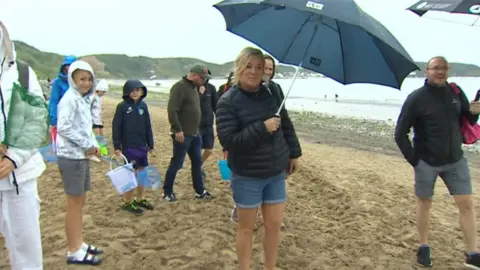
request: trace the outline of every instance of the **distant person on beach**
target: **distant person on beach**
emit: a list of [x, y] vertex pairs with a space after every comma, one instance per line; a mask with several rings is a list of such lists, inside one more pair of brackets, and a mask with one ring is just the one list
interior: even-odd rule
[[[273, 79], [275, 75], [276, 66], [273, 57], [269, 56], [270, 55], [266, 55], [264, 56], [265, 62], [265, 66], [264, 75], [263, 79], [268, 89], [274, 93], [277, 98], [278, 105], [280, 105], [283, 100], [285, 97], [283, 91], [281, 87], [278, 83], [274, 82]], [[284, 107], [285, 109], [285, 103], [284, 105], [283, 109]]]
[[[395, 139], [398, 146], [405, 158], [413, 167], [415, 176], [415, 194], [417, 198], [417, 226], [420, 244], [417, 254], [417, 262], [424, 266], [432, 266], [431, 251], [428, 243], [429, 223], [429, 216], [434, 192], [435, 182], [438, 176], [442, 178], [459, 209], [461, 227], [463, 231], [467, 250], [465, 265], [473, 269], [480, 269], [480, 255], [477, 243], [477, 233], [474, 202], [472, 196], [472, 183], [467, 161], [464, 157], [462, 147], [463, 138], [460, 130], [461, 118], [466, 117], [472, 125], [477, 122], [480, 109], [480, 102], [470, 102], [461, 89], [461, 94], [457, 95], [447, 81], [449, 68], [446, 58], [438, 56], [429, 60], [425, 69], [426, 79], [423, 86], [409, 94], [402, 107], [397, 123], [395, 133]], [[413, 147], [408, 135], [412, 126], [414, 132]]]
[[105, 79], [101, 79], [96, 86], [95, 96], [93, 94], [92, 105], [93, 127], [94, 132], [98, 136], [104, 136], [104, 131], [103, 133], [104, 126], [103, 122], [102, 113], [103, 96], [104, 96], [107, 91], [108, 93], [109, 87], [108, 83]]
[[77, 60], [76, 56], [70, 55], [69, 56], [65, 56], [61, 65], [56, 79], [53, 80], [51, 89], [50, 94], [49, 105], [50, 117], [50, 121], [52, 136], [55, 140], [57, 132], [57, 123], [58, 105], [60, 101], [65, 93], [69, 89], [68, 76], [68, 68], [73, 62]]
[[[40, 201], [37, 188], [37, 178], [41, 176], [46, 167], [41, 155], [37, 149], [20, 149], [0, 144], [0, 233], [4, 238], [10, 261], [11, 269], [17, 270], [24, 269], [43, 270], [42, 247], [40, 225]], [[14, 45], [4, 24], [0, 20], [0, 70], [1, 106], [3, 114], [1, 114], [1, 126], [5, 127], [9, 116], [17, 119], [15, 115], [10, 116], [9, 111], [14, 108], [10, 107], [14, 84], [19, 84], [31, 93], [40, 97], [42, 96], [42, 90], [34, 70], [27, 65], [20, 65], [16, 60], [16, 54]], [[38, 123], [38, 120], [17, 116], [20, 123], [29, 123], [31, 129], [38, 125], [43, 125], [43, 130], [47, 133], [47, 123]], [[0, 134], [3, 142], [7, 133], [2, 127]], [[25, 134], [26, 138], [36, 137], [40, 134]]]
[[98, 144], [91, 129], [92, 125], [91, 100], [89, 96], [93, 94], [95, 81], [93, 70], [89, 64], [83, 61], [76, 61], [69, 66], [68, 77], [70, 87], [65, 93], [58, 105], [58, 115], [57, 158], [58, 168], [63, 182], [67, 203], [67, 210], [65, 218], [65, 229], [68, 243], [67, 264], [99, 265], [102, 260], [96, 256], [104, 252], [96, 247], [83, 242], [82, 229], [82, 212], [86, 199], [86, 193], [90, 190], [91, 182], [89, 157], [99, 154]]
[[[132, 163], [137, 174], [148, 166], [148, 153], [154, 151], [154, 142], [150, 116], [147, 105], [143, 100], [147, 95], [147, 88], [138, 80], [128, 80], [123, 87], [123, 101], [118, 104], [114, 116], [112, 123], [112, 139], [114, 146], [116, 156], [119, 157], [123, 154], [130, 163]], [[141, 209], [154, 210], [153, 206], [144, 196], [144, 187], [139, 185], [137, 188], [128, 192], [123, 195], [124, 199], [121, 209], [125, 210], [134, 214], [141, 214], [145, 211]], [[136, 199], [134, 193], [136, 189]]]
[[[202, 147], [203, 151], [202, 158], [202, 165], [210, 157], [213, 151], [215, 136], [213, 127], [214, 121], [214, 115], [216, 111], [216, 107], [218, 100], [218, 98], [215, 86], [209, 83], [208, 78], [203, 86], [199, 86], [198, 90], [200, 99], [201, 111], [201, 119], [200, 124], [199, 131], [202, 141]], [[202, 169], [202, 175], [205, 179], [206, 175], [205, 172]], [[208, 70], [208, 74], [211, 76], [210, 70]]]
[[[92, 116], [93, 124], [92, 128], [96, 136], [103, 136], [103, 129], [102, 110], [103, 96], [108, 90], [108, 83], [103, 79], [96, 84], [95, 88], [95, 93], [90, 97], [92, 98], [91, 102]], [[93, 156], [89, 159], [95, 162], [102, 162], [97, 156]]]
[[338, 102], [338, 96], [339, 98], [338, 94], [335, 94], [335, 102]]
[[237, 255], [241, 270], [250, 269], [252, 248], [253, 232], [257, 217], [258, 207], [262, 208], [265, 232], [264, 247], [264, 269], [275, 269], [280, 236], [281, 223], [287, 197], [285, 180], [288, 174], [295, 173], [299, 167], [298, 159], [301, 155], [301, 149], [294, 131], [293, 126], [285, 110], [281, 111], [280, 118], [275, 115], [279, 107], [278, 98], [262, 84], [265, 62], [263, 54], [259, 49], [246, 47], [235, 60], [235, 73], [233, 81], [233, 87], [218, 101], [216, 118], [217, 132], [221, 144], [228, 152], [228, 164], [232, 172], [231, 185], [233, 196], [238, 209], [238, 217], [236, 243]]
[[213, 198], [211, 194], [204, 188], [204, 183], [202, 173], [202, 158], [201, 154], [202, 148], [202, 139], [199, 132], [199, 128], [202, 115], [200, 103], [200, 99], [197, 88], [205, 84], [211, 77], [208, 73], [208, 68], [200, 63], [192, 67], [186, 76], [172, 86], [167, 108], [169, 121], [171, 126], [171, 134], [173, 146], [173, 155], [166, 173], [163, 189], [164, 189], [163, 199], [167, 201], [172, 202], [177, 200], [176, 196], [173, 190], [175, 180], [177, 173], [182, 167], [186, 154], [189, 155], [191, 162], [191, 174], [195, 193], [195, 199], [202, 200], [208, 200]]
[[226, 83], [221, 85], [218, 89], [217, 93], [219, 98], [228, 90], [231, 88], [232, 84], [232, 80], [234, 73], [232, 72], [230, 72]]
[[[234, 73], [235, 72], [230, 72], [228, 76], [227, 81], [226, 83], [221, 85], [218, 89], [217, 93], [218, 97], [219, 100], [220, 98], [220, 97], [232, 87], [232, 80]], [[223, 148], [224, 157], [228, 156], [227, 155], [227, 152]], [[236, 215], [236, 210], [235, 208], [233, 212], [232, 210], [232, 218], [234, 214], [235, 215]], [[232, 221], [236, 221], [233, 219], [232, 219]], [[236, 219], [235, 217], [234, 218]]]

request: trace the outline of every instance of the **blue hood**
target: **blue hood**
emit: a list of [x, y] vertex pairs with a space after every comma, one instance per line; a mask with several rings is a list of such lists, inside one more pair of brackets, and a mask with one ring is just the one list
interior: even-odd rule
[[65, 65], [70, 65], [77, 60], [77, 57], [73, 55], [67, 55], [69, 56], [65, 56], [61, 65], [59, 69], [58, 76], [58, 78], [63, 78], [61, 79], [67, 80], [68, 78], [68, 73], [63, 73], [62, 70]]
[[127, 80], [123, 87], [123, 94], [122, 98], [127, 102], [132, 102], [132, 100], [129, 96], [133, 89], [138, 88], [143, 88], [143, 94], [140, 99], [140, 101], [144, 99], [147, 95], [147, 89], [143, 84], [141, 81], [134, 79], [130, 79], [128, 80]]

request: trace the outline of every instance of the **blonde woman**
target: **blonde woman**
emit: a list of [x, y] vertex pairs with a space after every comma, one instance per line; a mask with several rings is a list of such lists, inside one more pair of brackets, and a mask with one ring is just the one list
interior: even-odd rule
[[217, 106], [216, 118], [217, 132], [220, 143], [228, 152], [228, 163], [232, 172], [231, 185], [234, 199], [238, 209], [238, 216], [236, 244], [237, 254], [241, 270], [249, 270], [252, 248], [253, 231], [259, 206], [263, 215], [265, 232], [264, 247], [264, 270], [275, 269], [278, 248], [280, 240], [280, 230], [286, 199], [286, 185], [285, 180], [288, 174], [296, 172], [299, 166], [297, 160], [301, 155], [301, 149], [292, 124], [285, 109], [278, 118], [275, 114], [279, 107], [278, 97], [262, 84], [265, 63], [263, 53], [258, 49], [247, 47], [239, 55], [235, 61], [235, 71], [232, 88], [222, 96]]

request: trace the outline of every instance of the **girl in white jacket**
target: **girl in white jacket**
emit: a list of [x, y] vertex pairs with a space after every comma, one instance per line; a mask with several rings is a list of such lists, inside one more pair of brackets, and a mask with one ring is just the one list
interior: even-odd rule
[[67, 259], [67, 264], [76, 264], [97, 265], [101, 263], [101, 259], [96, 256], [104, 252], [93, 246], [83, 242], [82, 229], [82, 211], [85, 201], [86, 192], [90, 190], [90, 170], [89, 157], [99, 154], [98, 145], [92, 130], [91, 96], [94, 88], [94, 75], [93, 70], [89, 64], [83, 61], [76, 61], [70, 65], [68, 72], [68, 79], [70, 87], [62, 98], [58, 106], [57, 139], [57, 161], [67, 199], [67, 210], [65, 222], [68, 246]]
[[[40, 153], [36, 149], [28, 150], [0, 145], [0, 233], [4, 238], [9, 253], [10, 263], [13, 270], [43, 270], [41, 237], [39, 220], [40, 214], [40, 201], [37, 189], [37, 179], [46, 168]], [[0, 93], [1, 97], [0, 116], [0, 136], [3, 142], [5, 138], [7, 118], [11, 109], [10, 105], [14, 83], [19, 84], [19, 73], [14, 46], [4, 25], [0, 21]], [[28, 88], [21, 83], [20, 84], [32, 94], [43, 98], [43, 93], [35, 73], [30, 67], [26, 67], [25, 72], [28, 76]], [[17, 121], [24, 121], [40, 129], [44, 128], [45, 134], [25, 134], [25, 139], [39, 139], [47, 133], [47, 122], [35, 122], [34, 116], [30, 119], [22, 118]]]
[[96, 135], [99, 136], [104, 136], [103, 130], [104, 128], [102, 116], [102, 111], [103, 97], [106, 92], [108, 92], [109, 87], [107, 82], [105, 79], [101, 79], [96, 86], [96, 92], [92, 100], [92, 109], [93, 125], [93, 129]]

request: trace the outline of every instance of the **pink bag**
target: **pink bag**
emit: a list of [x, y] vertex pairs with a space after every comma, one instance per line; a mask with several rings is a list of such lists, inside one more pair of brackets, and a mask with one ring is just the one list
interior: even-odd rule
[[[461, 118], [461, 132], [463, 136], [463, 143], [466, 144], [472, 144], [476, 142], [480, 139], [480, 126], [476, 123], [472, 125], [468, 119], [467, 117], [463, 116]], [[460, 90], [456, 84], [454, 83], [450, 83], [450, 85], [456, 94], [460, 96], [461, 95]]]

